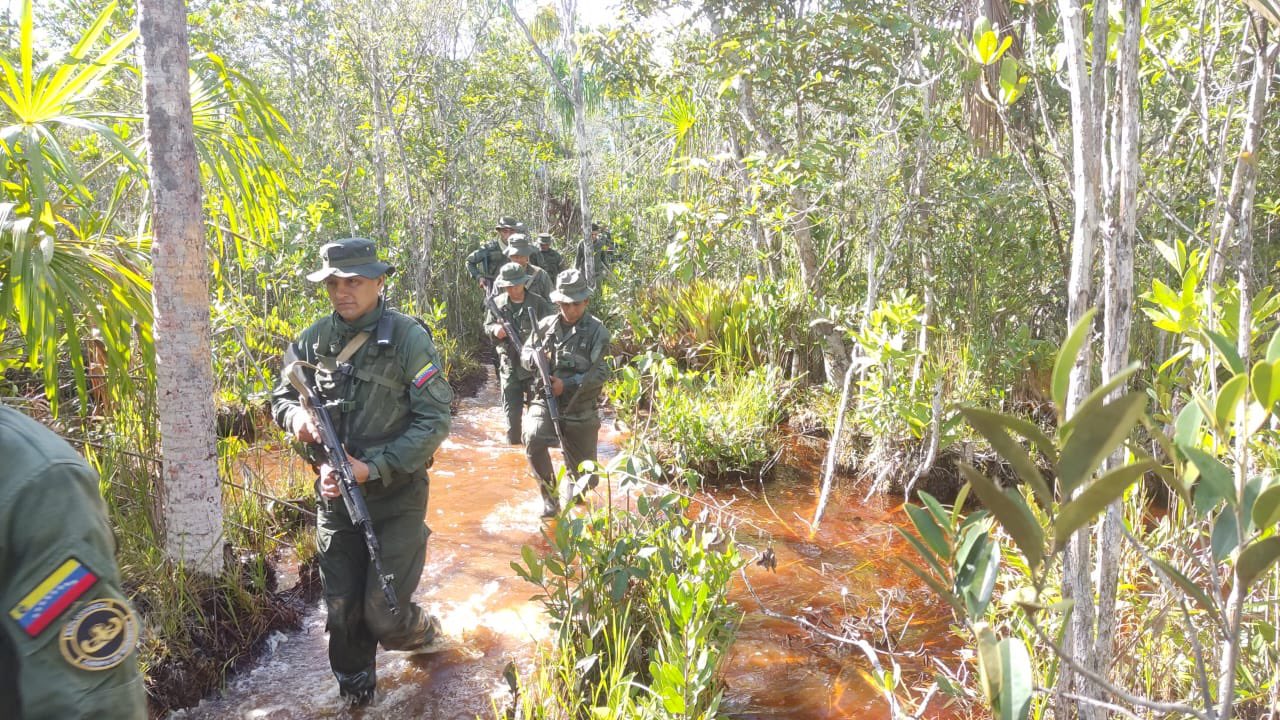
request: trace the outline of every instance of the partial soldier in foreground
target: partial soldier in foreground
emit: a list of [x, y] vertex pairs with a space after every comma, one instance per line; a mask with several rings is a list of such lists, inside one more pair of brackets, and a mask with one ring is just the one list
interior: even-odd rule
[[530, 262], [531, 257], [537, 252], [525, 235], [516, 234], [511, 236], [506, 252], [508, 258], [524, 267], [531, 277], [527, 288], [535, 293], [544, 297], [549, 297], [553, 290], [553, 281], [546, 271]]
[[[485, 331], [496, 343], [501, 361], [499, 377], [503, 406], [507, 422], [507, 441], [511, 444], [522, 444], [521, 422], [527, 398], [532, 388], [534, 374], [520, 364], [520, 348], [515, 345], [529, 336], [536, 320], [555, 314], [556, 308], [548, 299], [527, 289], [530, 278], [524, 266], [514, 262], [503, 266], [495, 282], [495, 288], [500, 291], [494, 298], [492, 306], [486, 308]], [[517, 339], [512, 339], [507, 330], [508, 326], [517, 333]]]
[[531, 263], [545, 270], [550, 278], [556, 278], [564, 267], [563, 259], [560, 253], [551, 246], [552, 236], [550, 232], [543, 232], [538, 234], [538, 249], [531, 259]]
[[[315, 485], [320, 497], [317, 531], [320, 570], [326, 606], [330, 664], [345, 702], [359, 707], [373, 701], [376, 685], [376, 649], [380, 642], [385, 649], [424, 652], [434, 649], [442, 638], [439, 623], [410, 600], [422, 574], [429, 528], [424, 523], [428, 498], [427, 465], [449, 432], [451, 391], [430, 334], [416, 320], [387, 307], [382, 296], [386, 278], [395, 268], [378, 259], [374, 242], [361, 238], [349, 238], [325, 245], [320, 252], [324, 266], [307, 277], [314, 282], [323, 282], [334, 310], [302, 332], [292, 349], [299, 359], [316, 366], [315, 383], [325, 401], [363, 493], [382, 549], [382, 564], [392, 579], [399, 612], [392, 612], [370, 559], [364, 535], [352, 522], [328, 459], [312, 457], [320, 473]], [[284, 378], [273, 392], [273, 414], [277, 423], [306, 444], [320, 440], [314, 420], [300, 403], [298, 391]]]
[[481, 285], [488, 292], [492, 292], [491, 284], [502, 265], [506, 263], [505, 251], [509, 237], [516, 233], [516, 229], [519, 224], [515, 218], [507, 216], [501, 218], [494, 228], [499, 238], [489, 240], [469, 255], [466, 260], [466, 267], [469, 275]]
[[13, 409], [0, 404], [0, 458], [4, 458], [5, 472], [0, 478], [0, 595], [7, 610], [0, 639], [0, 717], [14, 720], [63, 719], [143, 720], [147, 717], [145, 689], [137, 662], [138, 619], [124, 596], [115, 557], [115, 544], [96, 475], [74, 449], [47, 428]]
[[[530, 465], [539, 482], [544, 504], [543, 518], [555, 515], [559, 511], [560, 495], [548, 450], [561, 434], [568, 475], [575, 478], [581, 462], [597, 460], [597, 437], [600, 424], [598, 409], [600, 395], [609, 373], [605, 357], [610, 337], [601, 321], [587, 312], [591, 290], [577, 269], [571, 268], [560, 273], [550, 299], [558, 305], [558, 314], [541, 320], [525, 344], [521, 358], [525, 369], [536, 370], [539, 354], [548, 361], [550, 369], [549, 388], [542, 386], [530, 405], [524, 421], [524, 444]], [[549, 389], [558, 409], [558, 418], [553, 415], [545, 393]], [[586, 484], [593, 487], [596, 479], [593, 475]], [[560, 424], [559, 434], [555, 425], [557, 418]]]

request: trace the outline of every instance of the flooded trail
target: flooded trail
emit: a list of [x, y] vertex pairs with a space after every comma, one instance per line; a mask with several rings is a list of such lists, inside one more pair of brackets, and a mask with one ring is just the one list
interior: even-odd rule
[[[520, 446], [506, 446], [496, 384], [491, 380], [476, 397], [464, 400], [432, 470], [428, 522], [432, 530], [423, 577], [414, 600], [436, 616], [457, 646], [430, 656], [378, 651], [379, 698], [374, 706], [358, 713], [344, 709], [328, 667], [323, 609], [319, 602], [306, 616], [302, 630], [271, 638], [269, 650], [253, 669], [237, 675], [219, 695], [169, 717], [175, 720], [358, 718], [488, 719], [510, 699], [501, 671], [512, 661], [526, 676], [536, 645], [550, 634], [540, 604], [530, 599], [535, 588], [516, 576], [510, 566], [525, 543], [543, 550], [541, 501]], [[842, 495], [834, 497], [820, 533], [811, 539], [802, 518], [812, 516], [820, 458], [802, 443], [791, 454], [795, 459], [761, 495], [760, 488], [735, 487], [703, 494], [708, 503], [730, 506], [739, 523], [739, 541], [747, 558], [771, 545], [779, 562], [775, 573], [754, 565], [746, 571], [759, 602], [738, 577], [731, 597], [745, 610], [738, 637], [724, 668], [727, 713], [740, 720], [889, 717], [884, 703], [862, 677], [868, 663], [856, 650], [816, 641], [793, 623], [764, 616], [759, 604], [781, 614], [801, 616], [839, 634], [843, 623], [852, 623], [873, 640], [870, 622], [898, 612], [898, 626], [910, 616], [905, 635], [893, 642], [899, 651], [928, 645], [946, 637], [946, 617], [896, 559], [905, 546], [889, 525], [901, 521], [896, 502]], [[599, 448], [602, 461], [616, 454], [619, 440], [606, 421]], [[614, 501], [626, 502], [615, 489]]]

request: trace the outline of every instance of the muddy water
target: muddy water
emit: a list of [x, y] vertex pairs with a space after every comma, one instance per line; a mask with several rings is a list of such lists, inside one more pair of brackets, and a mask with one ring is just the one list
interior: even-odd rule
[[[477, 397], [464, 401], [432, 471], [428, 524], [432, 529], [426, 567], [414, 600], [439, 617], [455, 645], [439, 654], [419, 656], [383, 651], [378, 652], [379, 696], [375, 706], [357, 714], [343, 708], [327, 664], [324, 613], [319, 605], [309, 613], [300, 632], [272, 637], [269, 650], [255, 668], [234, 678], [221, 694], [170, 718], [294, 720], [341, 717], [462, 719], [489, 718], [510, 699], [500, 674], [510, 661], [527, 671], [536, 644], [549, 635], [539, 604], [529, 599], [534, 589], [509, 568], [524, 543], [545, 549], [539, 516], [542, 504], [520, 448], [502, 443], [503, 425], [495, 384], [490, 382]], [[795, 466], [768, 487], [767, 501], [757, 488], [736, 487], [702, 495], [706, 503], [730, 507], [746, 555], [771, 547], [778, 561], [776, 573], [753, 565], [747, 573], [754, 595], [739, 578], [733, 595], [744, 611], [738, 639], [725, 665], [726, 709], [735, 719], [792, 718], [799, 720], [888, 717], [886, 707], [860, 674], [868, 665], [858, 652], [814, 638], [791, 622], [766, 617], [760, 609], [803, 617], [838, 634], [847, 622], [875, 643], [885, 645], [874, 629], [886, 614], [898, 652], [913, 652], [945, 636], [946, 621], [939, 609], [894, 559], [905, 547], [889, 527], [902, 515], [893, 503], [850, 496], [835, 496], [819, 533], [811, 537], [802, 519], [812, 515], [819, 458], [816, 450], [797, 444]], [[619, 438], [607, 431], [601, 437], [601, 458], [615, 454]], [[906, 667], [926, 668], [924, 658], [904, 658]]]

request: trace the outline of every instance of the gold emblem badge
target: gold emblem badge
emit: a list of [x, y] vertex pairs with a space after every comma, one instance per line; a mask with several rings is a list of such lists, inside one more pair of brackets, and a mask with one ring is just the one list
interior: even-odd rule
[[60, 636], [60, 648], [63, 656], [71, 665], [85, 670], [96, 671], [106, 670], [118, 666], [134, 649], [138, 633], [137, 622], [128, 607], [116, 599], [104, 598], [87, 603], [63, 626]]

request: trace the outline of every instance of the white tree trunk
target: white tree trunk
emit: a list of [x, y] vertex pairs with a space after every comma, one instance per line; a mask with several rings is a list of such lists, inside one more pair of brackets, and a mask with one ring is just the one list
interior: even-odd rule
[[[1139, 93], [1139, 46], [1141, 34], [1141, 0], [1123, 0], [1124, 28], [1118, 63], [1119, 102], [1117, 124], [1111, 131], [1118, 136], [1117, 149], [1111, 164], [1118, 176], [1113, 219], [1107, 225], [1112, 231], [1108, 232], [1104, 255], [1104, 283], [1105, 289], [1103, 381], [1109, 380], [1128, 364], [1130, 334], [1132, 325], [1134, 253], [1137, 217], [1137, 195], [1140, 167], [1139, 160], [1141, 103]], [[1122, 534], [1122, 506], [1118, 500], [1109, 507], [1102, 525], [1098, 551], [1098, 624], [1094, 650], [1095, 668], [1105, 673], [1110, 667], [1114, 652], [1115, 616]], [[1110, 459], [1111, 466], [1123, 461], [1122, 450]], [[1112, 394], [1112, 398], [1120, 396], [1126, 389], [1120, 386]]]
[[153, 205], [153, 246], [157, 399], [162, 443], [161, 521], [167, 555], [184, 566], [214, 575], [222, 569], [222, 503], [218, 472], [210, 340], [208, 266], [188, 78], [189, 57], [185, 6], [183, 0], [140, 0], [139, 19], [143, 50], [143, 90], [146, 138]]
[[[1074, 327], [1090, 308], [1093, 282], [1092, 275], [1099, 215], [1100, 163], [1093, 83], [1101, 81], [1100, 68], [1095, 68], [1095, 77], [1091, 79], [1086, 67], [1083, 13], [1080, 0], [1058, 0], [1059, 12], [1066, 52], [1070, 93], [1073, 143], [1072, 182], [1074, 205], [1070, 278], [1068, 282], [1068, 327]], [[1092, 654], [1095, 610], [1090, 572], [1091, 534], [1082, 530], [1071, 539], [1064, 562], [1063, 585], [1064, 595], [1073, 599], [1075, 604], [1066, 638], [1066, 650], [1078, 658]], [[1091, 354], [1086, 348], [1071, 371], [1064, 417], [1072, 415], [1088, 392]], [[1088, 695], [1093, 694], [1081, 677], [1064, 669], [1057, 688]], [[1088, 720], [1097, 715], [1091, 705], [1079, 704], [1079, 716]], [[1059, 707], [1064, 718], [1069, 716], [1068, 704], [1060, 696]], [[1093, 12], [1100, 12], [1096, 3]]]

